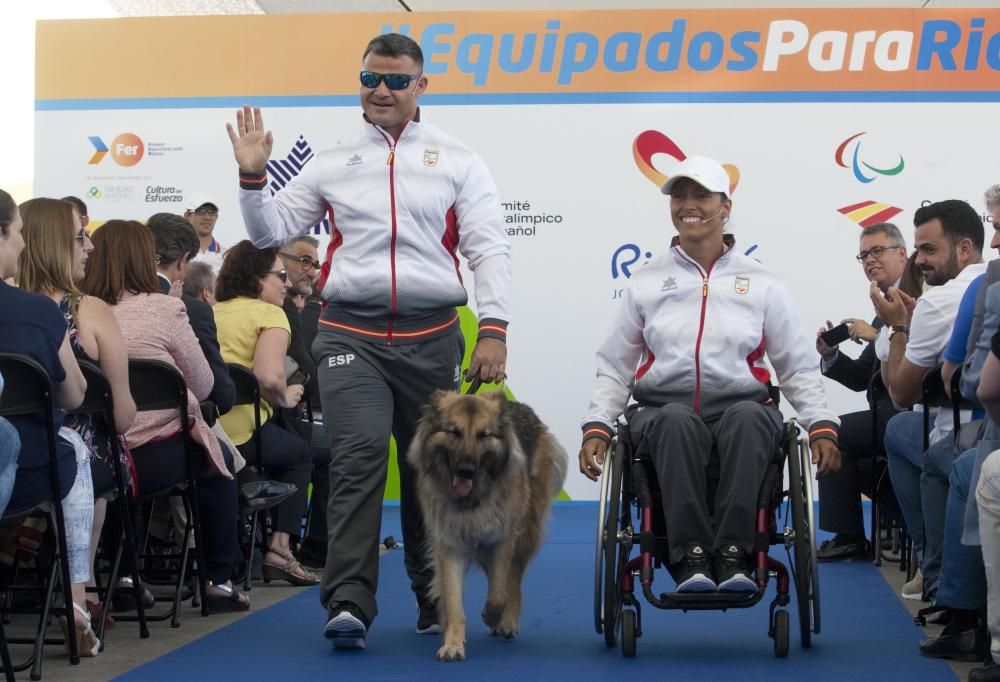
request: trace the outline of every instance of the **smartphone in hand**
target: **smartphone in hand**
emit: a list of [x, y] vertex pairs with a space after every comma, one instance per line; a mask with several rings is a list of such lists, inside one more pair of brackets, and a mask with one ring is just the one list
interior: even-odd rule
[[850, 337], [850, 331], [847, 324], [843, 323], [832, 328], [820, 334], [821, 338], [828, 347], [832, 348], [849, 339]]

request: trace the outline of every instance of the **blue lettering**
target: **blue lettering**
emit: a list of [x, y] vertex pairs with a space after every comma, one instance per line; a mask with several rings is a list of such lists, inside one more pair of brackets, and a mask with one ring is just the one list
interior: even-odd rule
[[[710, 31], [695, 34], [689, 44], [688, 51], [688, 62], [692, 69], [699, 71], [708, 71], [717, 68], [721, 62], [725, 48], [725, 42], [720, 34]], [[704, 46], [708, 46], [708, 55], [703, 58]]]
[[438, 62], [434, 62], [435, 55], [447, 55], [451, 49], [450, 43], [446, 41], [437, 42], [437, 38], [443, 36], [451, 36], [455, 30], [455, 25], [451, 23], [435, 23], [429, 25], [424, 31], [421, 37], [420, 46], [424, 56], [424, 73], [431, 74], [443, 74], [448, 72], [449, 64], [447, 60]]
[[993, 36], [988, 43], [986, 54], [986, 62], [989, 67], [994, 70], [1000, 70], [1000, 33]]
[[[678, 69], [680, 61], [680, 57], [686, 26], [686, 20], [678, 19], [673, 22], [672, 30], [665, 32], [659, 32], [651, 36], [647, 44], [645, 55], [646, 66], [654, 71], [674, 71]], [[662, 58], [660, 54], [661, 48], [666, 45], [666, 53]]]
[[[599, 41], [592, 33], [574, 32], [566, 35], [560, 67], [559, 77], [557, 82], [561, 85], [567, 85], [571, 83], [574, 74], [588, 71], [596, 64], [599, 48]], [[578, 58], [579, 47], [584, 47], [582, 56]]]
[[[963, 67], [966, 71], [977, 69], [982, 42], [982, 30], [978, 31], [970, 31], [965, 60]], [[971, 28], [982, 28], [985, 24], [985, 20], [981, 18], [973, 18], [970, 23]]]
[[[628, 72], [636, 70], [641, 46], [642, 34], [635, 32], [620, 32], [610, 35], [606, 43], [603, 54], [603, 63], [608, 70], [614, 72]], [[624, 55], [620, 56], [621, 48], [624, 48]]]
[[[456, 64], [463, 73], [474, 74], [473, 85], [485, 85], [488, 79], [494, 36], [489, 34], [469, 34], [460, 41], [456, 53]], [[470, 55], [475, 47], [476, 57], [474, 61]]]
[[537, 41], [537, 34], [533, 33], [525, 34], [523, 38], [523, 43], [520, 58], [515, 62], [513, 58], [513, 51], [515, 38], [514, 34], [507, 33], [502, 35], [499, 49], [498, 62], [501, 69], [509, 73], [520, 73], [530, 68], [533, 59]]
[[748, 71], [753, 69], [757, 64], [758, 60], [758, 56], [756, 52], [750, 45], [760, 42], [761, 36], [760, 32], [748, 31], [742, 31], [733, 35], [730, 42], [730, 48], [736, 55], [742, 58], [742, 62], [732, 59], [727, 62], [727, 70], [734, 71]]
[[[544, 73], [552, 72], [553, 68], [556, 48], [559, 36], [555, 33], [550, 32], [544, 36], [539, 68], [539, 72]], [[560, 27], [560, 21], [547, 21], [545, 27], [547, 31], [558, 31]]]
[[[915, 70], [924, 71], [931, 69], [932, 58], [936, 55], [943, 70], [952, 71], [957, 69], [955, 60], [951, 51], [957, 46], [961, 39], [961, 28], [954, 22], [947, 20], [932, 20], [924, 23], [920, 40], [920, 45]], [[942, 41], [937, 40], [937, 33], [945, 33]]]
[[613, 254], [611, 261], [611, 272], [613, 280], [621, 276], [628, 278], [631, 277], [630, 266], [634, 264], [639, 260], [641, 253], [640, 249], [636, 244], [628, 243], [619, 247]]

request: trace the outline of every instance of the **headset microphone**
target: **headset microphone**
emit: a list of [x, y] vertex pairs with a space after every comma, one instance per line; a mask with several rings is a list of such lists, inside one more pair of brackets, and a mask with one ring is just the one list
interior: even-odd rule
[[710, 222], [721, 215], [723, 213], [725, 209], [723, 208], [716, 214], [706, 219], [699, 221], [703, 224]]

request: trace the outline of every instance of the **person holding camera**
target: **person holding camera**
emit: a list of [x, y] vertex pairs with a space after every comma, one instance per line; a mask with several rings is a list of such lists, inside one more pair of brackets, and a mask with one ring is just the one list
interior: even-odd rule
[[[876, 439], [873, 443], [872, 416], [870, 409], [841, 415], [840, 440], [842, 459], [840, 470], [820, 479], [820, 528], [835, 534], [834, 538], [823, 542], [817, 553], [817, 558], [822, 561], [868, 558], [870, 549], [865, 536], [861, 498], [862, 491], [870, 495], [874, 484], [873, 467], [870, 463], [880, 449], [886, 423], [898, 411], [884, 392], [878, 399]], [[823, 375], [856, 392], [868, 391], [873, 375], [879, 370], [880, 364], [875, 352], [874, 342], [885, 326], [877, 316], [871, 324], [851, 317], [835, 327], [829, 322], [817, 332], [816, 347], [822, 358], [821, 369]], [[882, 292], [899, 285], [907, 264], [905, 241], [898, 228], [891, 223], [879, 223], [863, 229], [860, 236], [858, 260], [868, 281], [876, 284]], [[868, 343], [856, 360], [839, 350], [839, 343], [848, 340]]]

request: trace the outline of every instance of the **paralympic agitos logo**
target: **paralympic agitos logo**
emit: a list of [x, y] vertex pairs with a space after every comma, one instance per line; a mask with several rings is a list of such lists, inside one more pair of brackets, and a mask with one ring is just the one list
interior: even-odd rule
[[[867, 132], [861, 132], [852, 135], [839, 144], [835, 152], [835, 163], [844, 168], [851, 168], [855, 177], [859, 182], [867, 184], [872, 182], [879, 176], [894, 176], [899, 174], [903, 171], [905, 164], [903, 157], [898, 154], [898, 161], [893, 165], [882, 167], [884, 164], [874, 165], [862, 159], [862, 138]], [[850, 156], [850, 165], [847, 161], [847, 156]]]

